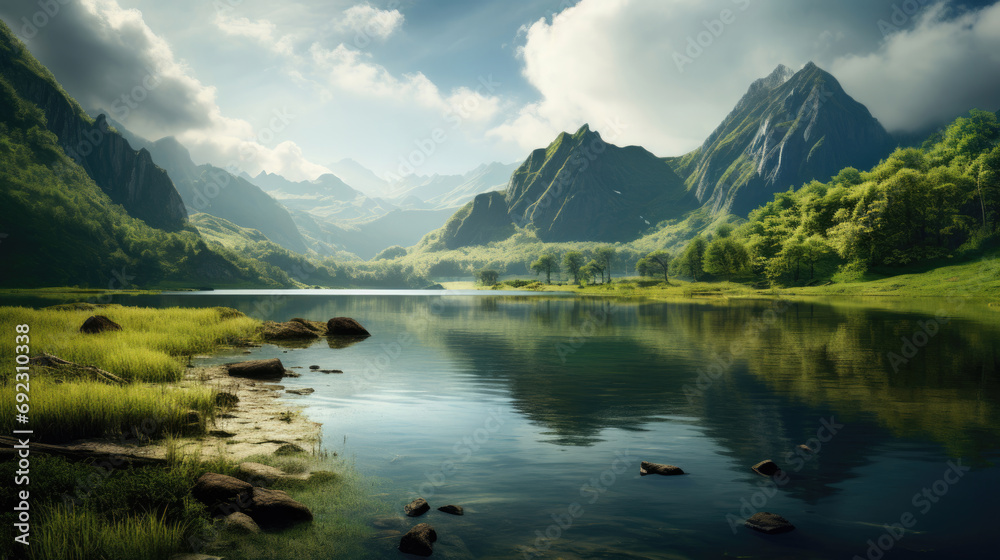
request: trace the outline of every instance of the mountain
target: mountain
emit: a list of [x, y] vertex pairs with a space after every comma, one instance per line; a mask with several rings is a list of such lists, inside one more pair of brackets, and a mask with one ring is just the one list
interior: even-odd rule
[[390, 186], [388, 182], [377, 176], [374, 172], [352, 159], [346, 158], [327, 166], [336, 176], [341, 178], [347, 184], [361, 191], [368, 196], [374, 197], [385, 196], [390, 192]]
[[51, 74], [26, 52], [21, 51], [21, 46], [5, 26], [0, 29], [0, 45], [5, 50], [0, 59], [0, 74], [13, 89], [14, 94], [41, 109], [45, 117], [43, 127], [55, 135], [58, 144], [116, 204], [121, 204], [130, 215], [142, 220], [152, 227], [171, 231], [183, 228], [187, 214], [173, 183], [164, 170], [157, 167], [147, 151], [133, 149], [125, 139], [102, 118], [91, 120], [77, 103], [65, 93]]
[[333, 174], [325, 174], [312, 181], [293, 182], [280, 175], [263, 172], [253, 178], [253, 182], [264, 190], [270, 192], [281, 192], [292, 195], [316, 195], [322, 197], [329, 197], [337, 200], [348, 201], [365, 195], [361, 192], [353, 188]]
[[166, 173], [152, 163], [149, 152], [132, 150], [128, 142], [102, 119], [91, 120], [42, 65], [28, 53], [6, 26], [0, 21], [0, 191], [1, 259], [4, 263], [0, 286], [29, 288], [76, 285], [114, 290], [136, 286], [197, 285], [290, 286], [289, 276], [272, 267], [265, 270], [256, 263], [232, 251], [211, 249], [187, 221], [183, 204]]
[[155, 163], [167, 171], [187, 209], [193, 213], [202, 212], [225, 219], [243, 227], [258, 230], [275, 243], [289, 250], [301, 253], [306, 252], [306, 245], [287, 210], [277, 201], [265, 193], [256, 185], [223, 169], [208, 164], [197, 166], [191, 158], [189, 151], [172, 136], [151, 142], [127, 131], [122, 124], [111, 121], [113, 125], [134, 143], [144, 146]]
[[423, 202], [422, 207], [439, 209], [448, 208], [458, 208], [472, 200], [475, 196], [486, 192], [502, 190], [506, 188], [512, 173], [518, 168], [518, 163], [508, 164], [494, 162], [487, 164], [483, 164], [462, 175], [435, 175], [428, 177], [412, 175], [405, 178], [395, 186], [393, 197], [401, 206], [414, 205], [413, 198]]
[[697, 208], [698, 202], [685, 188], [682, 180], [665, 162], [638, 146], [620, 147], [604, 142], [598, 134], [585, 125], [574, 134], [562, 133], [547, 148], [534, 150], [526, 161], [515, 170], [505, 191], [480, 194], [450, 219], [441, 233], [441, 239], [448, 248], [481, 244], [508, 237], [516, 224], [534, 228], [539, 239], [548, 242], [571, 241], [630, 241], [660, 221], [681, 216], [685, 212]]
[[733, 110], [698, 149], [684, 156], [668, 160], [699, 200], [714, 213], [730, 212], [744, 217], [753, 209], [771, 200], [774, 193], [797, 187], [814, 179], [825, 180], [848, 166], [864, 169], [871, 167], [891, 152], [895, 145], [893, 139], [867, 109], [848, 95], [834, 77], [810, 62], [796, 73], [781, 64], [768, 76], [754, 82]]

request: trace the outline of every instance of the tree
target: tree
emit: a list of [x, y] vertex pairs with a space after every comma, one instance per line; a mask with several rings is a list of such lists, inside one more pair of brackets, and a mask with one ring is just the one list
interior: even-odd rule
[[475, 275], [479, 282], [487, 286], [493, 286], [497, 284], [499, 279], [500, 274], [498, 271], [491, 269], [482, 269], [477, 271]]
[[726, 276], [727, 280], [731, 280], [732, 276], [747, 270], [750, 261], [748, 252], [743, 244], [731, 237], [717, 238], [709, 244], [704, 254], [704, 269], [711, 274]]
[[560, 270], [559, 261], [557, 257], [551, 254], [543, 254], [534, 262], [530, 265], [530, 269], [537, 275], [544, 272], [546, 275], [546, 283], [551, 285], [551, 274], [554, 272], [558, 273]]
[[593, 259], [581, 268], [580, 273], [581, 277], [590, 281], [593, 282], [595, 278], [599, 273], [602, 277], [602, 283], [603, 281], [603, 273], [604, 271], [602, 263], [601, 263], [595, 259]]
[[606, 270], [607, 276], [607, 282], [611, 281], [612, 262], [616, 254], [615, 248], [611, 246], [601, 246], [596, 251], [596, 260], [601, 264], [602, 276], [602, 283], [604, 280], [604, 273]]
[[571, 251], [564, 254], [562, 265], [566, 272], [572, 275], [575, 283], [579, 283], [581, 278], [581, 269], [585, 263], [585, 258], [582, 253], [575, 251]]
[[663, 250], [657, 250], [648, 254], [637, 262], [636, 269], [639, 274], [646, 276], [662, 273], [667, 284], [669, 284], [669, 271], [671, 260], [671, 255], [667, 252]]
[[696, 281], [698, 281], [698, 277], [704, 273], [704, 257], [708, 242], [700, 235], [693, 238], [688, 244], [680, 257], [679, 268], [682, 274], [690, 275]]

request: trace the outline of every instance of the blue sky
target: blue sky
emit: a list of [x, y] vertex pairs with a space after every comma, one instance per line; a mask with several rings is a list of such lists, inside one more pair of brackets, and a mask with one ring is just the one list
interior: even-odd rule
[[[811, 60], [830, 72], [891, 131], [911, 131], [939, 124], [974, 106], [997, 110], [1000, 87], [1000, 8], [995, 1], [867, 0], [628, 0], [531, 1], [382, 0], [365, 3], [352, 0], [174, 0], [24, 0], [0, 4], [0, 15], [85, 107], [107, 111], [133, 131], [154, 140], [172, 134], [191, 149], [196, 161], [236, 166], [254, 174], [263, 169], [297, 179], [316, 177], [332, 162], [351, 157], [381, 174], [413, 171], [421, 174], [462, 172], [488, 161], [516, 162], [557, 135], [588, 123], [615, 144], [640, 144], [660, 156], [678, 155], [696, 147], [732, 108], [751, 82], [782, 63], [796, 69]], [[40, 16], [47, 2], [60, 8], [54, 16]]]

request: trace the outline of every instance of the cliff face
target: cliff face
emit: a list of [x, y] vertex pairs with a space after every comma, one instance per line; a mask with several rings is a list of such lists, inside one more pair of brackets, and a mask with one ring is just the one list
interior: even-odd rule
[[513, 224], [533, 227], [540, 239], [547, 242], [578, 241], [616, 242], [634, 240], [659, 221], [681, 217], [686, 212], [697, 208], [698, 202], [692, 193], [688, 192], [679, 176], [664, 162], [646, 150], [637, 146], [619, 147], [606, 142], [585, 124], [576, 134], [563, 133], [547, 148], [535, 150], [514, 172], [505, 191], [480, 195], [455, 215], [444, 231], [443, 239], [448, 248], [479, 244], [499, 239], [513, 232]]
[[826, 180], [845, 167], [869, 168], [892, 151], [894, 144], [891, 137], [866, 108], [848, 95], [832, 75], [810, 63], [796, 73], [781, 65], [768, 76], [753, 83], [733, 110], [698, 150], [675, 160], [674, 166], [698, 199], [715, 213], [728, 211], [741, 216], [772, 199], [774, 194], [813, 180]]
[[[156, 166], [147, 151], [133, 149], [121, 135], [109, 127], [105, 119], [99, 118], [91, 123], [75, 102], [65, 94], [50, 75], [40, 74], [38, 69], [32, 68], [22, 59], [9, 56], [0, 56], [0, 72], [22, 98], [37, 105], [45, 114], [48, 130], [55, 134], [62, 149], [83, 168], [93, 180], [114, 202], [122, 205], [129, 214], [158, 229], [173, 230], [182, 228], [188, 216], [182, 201], [166, 171]], [[10, 38], [2, 37], [9, 44]]]

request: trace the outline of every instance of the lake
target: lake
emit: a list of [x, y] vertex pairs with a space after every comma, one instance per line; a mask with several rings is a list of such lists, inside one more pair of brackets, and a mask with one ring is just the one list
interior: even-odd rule
[[[262, 319], [355, 317], [374, 334], [360, 343], [334, 349], [325, 339], [295, 350], [265, 344], [251, 358], [279, 357], [303, 376], [284, 380], [287, 388], [314, 387], [311, 396], [282, 396], [323, 426], [324, 445], [381, 480], [378, 490], [400, 507], [417, 496], [427, 498], [433, 510], [419, 519], [436, 526], [435, 558], [870, 558], [977, 558], [995, 555], [992, 537], [1000, 491], [1000, 381], [1000, 312], [974, 300], [756, 300], [649, 302], [528, 294], [424, 292], [257, 292], [242, 291], [115, 298], [122, 304], [156, 306], [230, 306]], [[742, 527], [742, 519], [758, 510], [779, 513], [798, 528], [789, 534], [764, 535]], [[683, 476], [639, 476], [639, 461], [673, 464], [689, 473]], [[372, 558], [394, 558], [398, 537], [372, 540]], [[751, 471], [751, 465], [772, 458], [787, 476], [771, 480]], [[435, 510], [446, 503], [464, 506], [467, 514], [457, 518]], [[39, 299], [5, 297], [1, 303], [39, 305]], [[310, 372], [309, 365], [345, 371], [341, 376]], [[207, 362], [247, 358], [236, 350]]]

